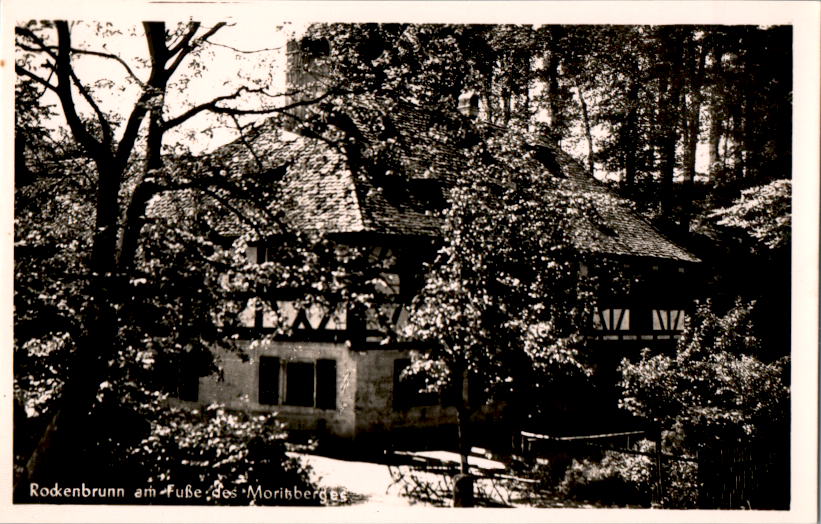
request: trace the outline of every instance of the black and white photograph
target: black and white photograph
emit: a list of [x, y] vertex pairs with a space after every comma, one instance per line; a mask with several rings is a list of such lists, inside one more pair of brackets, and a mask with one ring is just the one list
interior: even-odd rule
[[4, 517], [37, 521], [221, 521], [241, 514], [243, 521], [482, 521], [817, 521], [819, 5], [811, 2], [308, 2], [60, 4], [13, 1], [4, 7], [4, 267], [8, 268], [3, 396]]

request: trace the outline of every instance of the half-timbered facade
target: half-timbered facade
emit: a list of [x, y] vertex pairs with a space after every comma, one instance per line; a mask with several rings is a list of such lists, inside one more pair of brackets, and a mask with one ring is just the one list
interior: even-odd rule
[[[283, 130], [270, 121], [257, 126], [242, 139], [213, 152], [228, 172], [287, 168], [281, 180], [282, 207], [293, 226], [321, 232], [343, 245], [368, 246], [375, 264], [391, 260], [380, 280], [385, 301], [379, 312], [369, 311], [364, 317], [335, 306], [296, 306], [294, 301], [280, 300], [267, 311], [250, 301], [241, 315], [243, 354], [216, 353], [222, 375], [194, 378], [180, 395], [186, 402], [205, 404], [218, 402], [235, 409], [277, 412], [290, 428], [352, 439], [446, 426], [455, 422], [455, 409], [443, 405], [438, 396], [419, 392], [417, 385], [398, 380], [403, 368], [408, 365], [412, 343], [384, 343], [384, 331], [377, 319], [379, 313], [397, 332], [407, 320], [407, 304], [423, 278], [421, 260], [432, 253], [438, 236], [448, 180], [459, 171], [458, 155], [437, 136], [426, 114], [410, 105], [385, 115], [394, 140], [404, 141], [403, 176], [381, 181], [356, 170], [356, 164], [326, 141]], [[684, 327], [688, 280], [698, 259], [672, 242], [622, 204], [613, 201], [596, 210], [602, 221], [585, 247], [645, 278], [629, 295], [601, 297], [589, 334], [591, 348], [611, 370], [620, 358], [647, 345], [672, 343]], [[560, 177], [567, 186], [585, 192], [608, 194], [608, 189], [588, 175], [578, 163], [553, 144], [538, 143], [545, 176]], [[269, 255], [265, 245], [251, 245], [246, 252], [251, 262], [264, 263]], [[287, 334], [253, 344], [282, 323], [288, 327]]]

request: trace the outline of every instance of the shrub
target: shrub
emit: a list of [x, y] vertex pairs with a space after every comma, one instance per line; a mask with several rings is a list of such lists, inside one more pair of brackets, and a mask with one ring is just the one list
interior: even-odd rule
[[[701, 457], [702, 465], [715, 470], [698, 476], [696, 463], [673, 461], [664, 472], [669, 477], [662, 502], [666, 507], [693, 507], [701, 494], [706, 500], [713, 497], [715, 490], [723, 490], [719, 497], [722, 501], [741, 496], [750, 497], [749, 506], [770, 504], [772, 485], [785, 485], [789, 479], [786, 470], [755, 476], [755, 481], [737, 483], [735, 470], [728, 464], [712, 464], [707, 457], [720, 451], [766, 449], [775, 455], [767, 461], [777, 464], [789, 460], [784, 443], [789, 439], [789, 357], [771, 361], [760, 358], [765, 347], [755, 333], [753, 322], [753, 305], [739, 301], [726, 313], [718, 314], [709, 301], [698, 305], [687, 325], [674, 354], [651, 354], [647, 349], [636, 363], [624, 359], [620, 367], [622, 395], [620, 405], [636, 416], [644, 418], [662, 430], [664, 437], [664, 452]], [[787, 505], [789, 497], [787, 493], [778, 504]]]
[[[604, 505], [627, 506], [649, 506], [652, 500], [657, 480], [655, 469], [656, 465], [654, 457], [650, 455], [636, 455], [614, 451], [605, 451], [600, 460], [591, 459], [573, 460], [559, 486], [560, 493], [571, 498]], [[698, 493], [697, 476], [697, 465], [692, 462], [666, 459], [663, 463], [662, 470], [663, 477], [662, 506], [668, 508], [690, 508], [696, 505]], [[647, 440], [641, 440], [636, 447], [637, 451], [652, 454], [655, 450], [655, 443]]]
[[[239, 412], [231, 412], [216, 405], [193, 411], [175, 408], [164, 411], [152, 425], [150, 435], [134, 450], [131, 458], [141, 462], [149, 485], [155, 486], [162, 497], [170, 497], [167, 492], [169, 484], [179, 488], [189, 485], [203, 490], [202, 500], [184, 500], [185, 504], [225, 504], [320, 505], [319, 496], [294, 498], [284, 498], [284, 490], [314, 491], [309, 479], [309, 471], [296, 460], [287, 456], [283, 427], [272, 414], [256, 415]], [[266, 490], [273, 493], [281, 490], [279, 495], [267, 498], [258, 495]], [[161, 499], [173, 503], [174, 497]]]
[[692, 453], [705, 446], [754, 441], [769, 428], [783, 424], [789, 412], [788, 358], [769, 363], [760, 359], [761, 345], [752, 325], [751, 314], [753, 305], [739, 302], [723, 316], [714, 313], [711, 302], [698, 305], [679, 342], [675, 355], [651, 354], [646, 351], [638, 362], [622, 361], [620, 369], [622, 376], [620, 384], [623, 392], [620, 405], [634, 415], [653, 421], [664, 429], [679, 434], [675, 444]]
[[559, 486], [559, 493], [571, 498], [604, 505], [618, 505], [649, 506], [653, 489], [652, 466], [652, 459], [645, 456], [606, 451], [600, 460], [591, 459], [573, 460]]

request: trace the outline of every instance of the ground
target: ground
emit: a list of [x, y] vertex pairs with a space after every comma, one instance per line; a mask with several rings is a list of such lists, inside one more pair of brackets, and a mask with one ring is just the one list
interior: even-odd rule
[[[304, 464], [310, 466], [313, 478], [317, 485], [330, 490], [345, 491], [352, 505], [367, 505], [368, 509], [449, 506], [452, 487], [449, 478], [437, 473], [424, 472], [408, 466], [394, 466], [390, 468], [384, 463], [340, 459], [317, 455], [295, 452], [290, 455], [296, 457]], [[580, 504], [560, 498], [553, 494], [535, 495], [519, 478], [517, 482], [501, 480], [492, 482], [481, 478], [477, 483], [477, 494], [481, 493], [486, 505], [500, 505], [518, 507], [593, 507], [592, 505]], [[408, 453], [403, 456], [429, 461], [426, 464], [449, 464], [455, 468], [458, 463], [458, 454], [442, 451]], [[493, 470], [505, 477], [504, 466], [496, 461], [471, 456], [470, 465], [481, 468], [480, 474]], [[411, 490], [415, 496], [411, 498], [404, 494]]]
[[312, 472], [312, 476], [319, 486], [327, 488], [343, 488], [351, 497], [353, 505], [366, 503], [370, 507], [408, 507], [415, 504], [410, 499], [401, 496], [401, 487], [393, 482], [389, 469], [385, 464], [338, 459], [317, 455], [295, 454], [305, 464], [310, 465]]

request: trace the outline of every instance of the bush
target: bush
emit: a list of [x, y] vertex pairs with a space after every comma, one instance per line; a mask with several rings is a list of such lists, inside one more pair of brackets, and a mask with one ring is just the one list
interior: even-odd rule
[[[287, 456], [283, 427], [272, 414], [256, 415], [239, 412], [230, 412], [219, 406], [211, 406], [201, 410], [188, 410], [173, 408], [163, 411], [152, 425], [150, 435], [134, 450], [131, 458], [141, 463], [145, 473], [147, 483], [157, 488], [163, 503], [173, 503], [177, 499], [168, 487], [183, 488], [189, 485], [202, 490], [203, 496], [197, 500], [186, 499], [179, 501], [184, 504], [287, 505], [320, 505], [321, 499], [309, 481], [309, 471], [296, 460]], [[285, 490], [311, 492], [312, 496], [287, 497]], [[271, 497], [262, 496], [265, 492], [272, 493]]]
[[654, 462], [649, 457], [609, 451], [605, 451], [601, 460], [589, 459], [573, 460], [559, 486], [559, 492], [563, 495], [578, 500], [605, 505], [628, 506], [650, 506], [653, 486], [652, 467]]
[[[573, 499], [606, 505], [623, 506], [650, 506], [657, 481], [655, 469], [656, 465], [654, 457], [646, 455], [636, 455], [614, 451], [606, 451], [600, 460], [586, 459], [579, 461], [574, 459], [559, 486], [560, 493]], [[664, 460], [662, 468], [663, 478], [662, 506], [666, 508], [688, 508], [695, 507], [698, 495], [697, 474], [697, 467], [694, 462], [669, 460]], [[647, 440], [641, 440], [636, 447], [637, 451], [650, 454], [655, 453], [655, 443]]]
[[752, 324], [752, 304], [737, 303], [725, 315], [717, 315], [709, 301], [699, 305], [689, 321], [673, 356], [644, 352], [637, 363], [624, 359], [620, 365], [622, 396], [619, 405], [634, 415], [652, 421], [666, 430], [679, 434], [675, 443], [684, 452], [692, 453], [701, 448], [729, 443], [753, 442], [774, 427], [779, 429], [788, 418], [789, 410], [788, 357], [769, 363], [757, 357], [763, 349]]
[[663, 430], [664, 450], [669, 453], [701, 457], [701, 465], [715, 470], [698, 476], [696, 463], [674, 461], [666, 467], [665, 494], [662, 503], [667, 507], [691, 507], [699, 503], [699, 494], [707, 501], [719, 492], [720, 505], [740, 497], [748, 497], [750, 506], [769, 504], [772, 485], [783, 485], [789, 482], [788, 470], [750, 477], [750, 482], [736, 482], [737, 473], [730, 463], [711, 464], [706, 458], [720, 451], [762, 449], [770, 450], [776, 456], [767, 460], [775, 464], [789, 461], [784, 444], [789, 438], [789, 417], [790, 397], [788, 356], [771, 362], [760, 357], [765, 348], [755, 333], [753, 322], [753, 305], [739, 301], [724, 314], [717, 313], [709, 301], [698, 305], [688, 322], [674, 354], [652, 354], [646, 350], [636, 363], [624, 359], [620, 367], [622, 395], [620, 405], [634, 415], [645, 419]]

